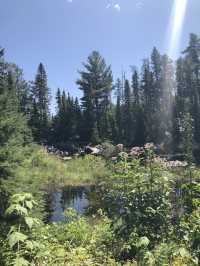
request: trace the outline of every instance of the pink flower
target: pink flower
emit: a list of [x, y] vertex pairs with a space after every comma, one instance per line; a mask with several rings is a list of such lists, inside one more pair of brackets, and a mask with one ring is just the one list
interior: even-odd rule
[[146, 143], [144, 146], [145, 149], [149, 149], [153, 150], [155, 147], [156, 146], [152, 143]]
[[133, 147], [130, 152], [130, 155], [134, 157], [137, 157], [142, 154], [143, 150], [141, 147]]

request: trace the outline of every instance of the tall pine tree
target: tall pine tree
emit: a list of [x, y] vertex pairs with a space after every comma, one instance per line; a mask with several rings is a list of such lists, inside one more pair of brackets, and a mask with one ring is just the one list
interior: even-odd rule
[[105, 132], [109, 129], [105, 128], [100, 128], [100, 124], [103, 124], [103, 127], [107, 127], [108, 124], [106, 122], [107, 109], [110, 103], [111, 92], [113, 88], [112, 81], [113, 81], [112, 74], [110, 66], [106, 65], [105, 61], [97, 51], [93, 51], [89, 56], [87, 61], [84, 65], [85, 70], [79, 72], [81, 76], [77, 83], [79, 85], [79, 89], [83, 91], [83, 96], [81, 99], [83, 111], [83, 115], [85, 131], [82, 138], [86, 141], [92, 141], [96, 144], [100, 139], [105, 137], [102, 132]]
[[37, 73], [32, 88], [32, 107], [31, 112], [30, 119], [29, 123], [32, 129], [34, 138], [37, 142], [43, 143], [47, 142], [48, 138], [49, 122], [50, 118], [49, 111], [49, 89], [47, 83], [47, 75], [44, 67], [42, 63], [40, 63], [38, 67]]

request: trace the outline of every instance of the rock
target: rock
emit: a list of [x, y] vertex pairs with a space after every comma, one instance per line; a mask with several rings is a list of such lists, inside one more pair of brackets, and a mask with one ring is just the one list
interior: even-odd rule
[[69, 152], [65, 151], [64, 153], [65, 157], [69, 156]]
[[96, 148], [97, 147], [86, 146], [85, 148], [85, 152], [86, 154], [99, 155], [100, 153], [100, 149]]
[[55, 153], [55, 155], [60, 155], [60, 154], [59, 150], [56, 150]]
[[92, 153], [90, 154], [95, 155], [101, 154], [100, 153], [100, 149], [94, 147]]
[[86, 153], [85, 152], [84, 150], [80, 149], [79, 151], [79, 155], [82, 157], [84, 157]]
[[63, 160], [66, 161], [72, 160], [72, 157], [68, 157], [70, 156], [66, 157], [63, 157]]

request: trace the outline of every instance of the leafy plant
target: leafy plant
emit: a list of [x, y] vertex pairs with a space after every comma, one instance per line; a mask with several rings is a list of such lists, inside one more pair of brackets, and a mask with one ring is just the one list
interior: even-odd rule
[[25, 265], [23, 266], [29, 265], [29, 261], [27, 260], [25, 255], [27, 249], [33, 249], [34, 244], [31, 240], [29, 231], [35, 226], [39, 224], [39, 220], [35, 218], [32, 218], [29, 214], [33, 208], [36, 204], [31, 194], [27, 193], [22, 194], [16, 194], [11, 197], [10, 203], [10, 207], [6, 210], [6, 214], [11, 217], [14, 221], [14, 225], [12, 225], [9, 232], [7, 237], [10, 248], [14, 255], [14, 259], [12, 264], [16, 266], [21, 265]]

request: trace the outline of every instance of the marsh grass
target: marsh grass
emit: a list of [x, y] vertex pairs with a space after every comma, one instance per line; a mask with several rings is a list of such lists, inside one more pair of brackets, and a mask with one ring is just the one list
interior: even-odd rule
[[97, 179], [100, 177], [109, 175], [109, 171], [104, 160], [102, 158], [89, 155], [86, 156], [82, 158], [80, 158], [74, 159], [70, 161], [65, 163], [65, 175], [60, 175], [60, 178], [56, 179], [58, 180], [60, 185], [63, 186], [83, 186], [94, 185]]
[[96, 180], [100, 177], [107, 176], [109, 173], [106, 163], [102, 158], [89, 155], [82, 158], [78, 158], [68, 161], [64, 161], [57, 157], [53, 155], [48, 154], [45, 150], [39, 147], [33, 149], [31, 153], [21, 164], [16, 167], [14, 176], [10, 177], [3, 181], [3, 185], [10, 195], [16, 194], [17, 193], [28, 192], [32, 193], [39, 203], [38, 209], [38, 213], [42, 213], [44, 209], [44, 201], [45, 195], [49, 193], [53, 190], [68, 186], [89, 186], [95, 184]]

